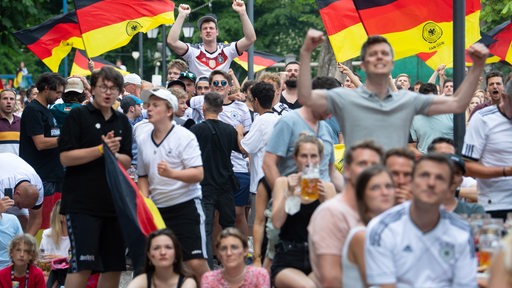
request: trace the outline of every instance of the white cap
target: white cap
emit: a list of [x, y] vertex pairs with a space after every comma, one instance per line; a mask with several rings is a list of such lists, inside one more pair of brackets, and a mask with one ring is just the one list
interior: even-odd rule
[[155, 96], [168, 101], [171, 105], [173, 109], [175, 112], [178, 108], [178, 101], [176, 96], [174, 95], [169, 91], [165, 89], [159, 88], [154, 88], [156, 89], [148, 90], [142, 90], [141, 95], [141, 99], [145, 102], [149, 102], [150, 95], [151, 96]]
[[71, 77], [66, 80], [65, 93], [70, 91], [74, 91], [79, 93], [83, 93], [84, 89], [84, 86], [80, 78], [75, 77]]
[[124, 76], [124, 85], [131, 83], [132, 84], [140, 85], [142, 84], [142, 80], [141, 79], [137, 74], [132, 73], [130, 74], [126, 74], [128, 75]]

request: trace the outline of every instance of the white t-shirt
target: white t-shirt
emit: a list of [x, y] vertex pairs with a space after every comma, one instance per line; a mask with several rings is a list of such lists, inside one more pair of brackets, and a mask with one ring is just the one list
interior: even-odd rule
[[44, 230], [42, 236], [40, 247], [40, 251], [44, 251], [44, 253], [66, 257], [67, 257], [69, 253], [68, 252], [70, 248], [70, 243], [69, 236], [61, 236], [60, 239], [59, 247], [58, 248], [56, 244], [51, 237], [51, 228]]
[[236, 42], [232, 42], [228, 44], [220, 43], [217, 44], [217, 49], [212, 54], [206, 51], [203, 44], [193, 44], [187, 43], [188, 49], [186, 53], [181, 56], [189, 65], [189, 70], [197, 76], [209, 76], [212, 71], [217, 70], [228, 72], [231, 63], [233, 59], [239, 56], [236, 47]]
[[342, 256], [342, 272], [343, 276], [342, 277], [343, 287], [358, 288], [363, 288], [365, 287], [359, 268], [356, 264], [351, 262], [348, 258], [348, 252], [350, 244], [354, 235], [359, 232], [365, 230], [365, 226], [357, 226], [359, 227], [352, 228], [349, 233], [343, 247]]
[[137, 134], [136, 140], [139, 150], [137, 172], [139, 177], [144, 176], [148, 177], [150, 197], [158, 208], [167, 207], [182, 203], [195, 198], [202, 198], [200, 183], [188, 183], [160, 176], [157, 170], [157, 166], [160, 161], [166, 161], [171, 169], [181, 170], [189, 168], [202, 166], [201, 152], [195, 135], [185, 128], [178, 125], [174, 125], [169, 133], [159, 145], [156, 145], [152, 138], [153, 129], [143, 135]]
[[420, 231], [410, 218], [410, 210], [411, 202], [409, 201], [388, 210], [371, 220], [367, 228], [365, 247], [365, 256], [367, 279], [369, 285], [391, 284], [395, 282], [397, 287], [476, 287], [477, 260], [475, 256], [474, 241], [468, 224], [458, 216], [440, 208], [440, 220], [434, 229], [426, 233]]
[[[4, 197], [5, 189], [12, 189], [13, 193], [17, 184], [23, 181], [27, 181], [37, 187], [39, 195], [35, 205], [37, 206], [42, 204], [44, 196], [44, 188], [41, 179], [34, 169], [27, 162], [17, 155], [10, 153], [0, 153], [0, 198]], [[16, 215], [28, 215], [28, 209], [20, 209], [17, 207], [11, 207], [6, 212]]]
[[264, 176], [263, 168], [262, 168], [265, 149], [273, 128], [279, 117], [279, 116], [274, 113], [264, 113], [261, 115], [257, 116], [252, 124], [251, 130], [244, 137], [241, 142], [242, 147], [250, 154], [250, 169], [251, 173], [250, 182], [250, 193], [256, 193], [259, 180]]
[[[462, 151], [462, 155], [467, 158], [477, 161], [484, 166], [495, 167], [501, 167], [510, 166], [512, 162], [512, 121], [508, 119], [501, 113], [496, 105], [493, 105], [477, 111], [472, 117], [467, 127]], [[478, 203], [482, 205], [486, 211], [501, 210], [507, 210], [512, 209], [512, 176], [486, 179], [477, 178], [478, 199]]]

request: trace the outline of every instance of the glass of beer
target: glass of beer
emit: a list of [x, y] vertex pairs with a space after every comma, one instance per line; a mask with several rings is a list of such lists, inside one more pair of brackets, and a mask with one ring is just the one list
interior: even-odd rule
[[488, 267], [490, 266], [493, 255], [499, 247], [500, 234], [499, 230], [492, 226], [484, 226], [480, 232], [479, 241], [478, 246], [479, 244], [479, 251], [478, 255], [479, 261], [479, 267]]
[[304, 167], [302, 172], [301, 183], [301, 198], [308, 200], [317, 200], [319, 197], [318, 187], [319, 179], [319, 165], [310, 163]]

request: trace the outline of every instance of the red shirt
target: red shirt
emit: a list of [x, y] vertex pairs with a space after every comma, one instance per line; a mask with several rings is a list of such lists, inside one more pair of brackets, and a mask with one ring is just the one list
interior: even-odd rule
[[[25, 286], [26, 280], [26, 275], [19, 277], [14, 277], [14, 281], [19, 281], [19, 288], [45, 288], [46, 286], [44, 278], [43, 271], [32, 263], [29, 267], [29, 274], [28, 287]], [[12, 288], [12, 278], [11, 273], [13, 265], [11, 265], [1, 270], [0, 271], [0, 287], [4, 288]]]

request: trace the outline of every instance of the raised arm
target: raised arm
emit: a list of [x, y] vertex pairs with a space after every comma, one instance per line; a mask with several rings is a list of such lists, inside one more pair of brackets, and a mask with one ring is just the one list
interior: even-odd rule
[[256, 40], [256, 34], [254, 30], [253, 26], [247, 14], [246, 9], [245, 3], [241, 0], [233, 0], [232, 7], [234, 11], [238, 13], [241, 21], [244, 37], [237, 42], [237, 49], [240, 55], [252, 45]]
[[190, 14], [191, 10], [190, 6], [186, 4], [180, 4], [178, 10], [178, 16], [175, 21], [170, 30], [167, 39], [167, 43], [172, 50], [173, 50], [180, 56], [187, 52], [188, 46], [183, 42], [179, 40], [179, 38], [182, 28], [183, 24], [185, 21], [186, 17]]
[[432, 83], [434, 84], [436, 83], [436, 79], [441, 72], [444, 73], [444, 70], [446, 66], [445, 64], [440, 64], [437, 68], [433, 73], [430, 78], [429, 77], [428, 83]]
[[314, 29], [309, 29], [300, 52], [300, 58], [301, 66], [297, 83], [298, 85], [298, 96], [300, 103], [311, 108], [316, 113], [322, 115], [326, 115], [328, 110], [327, 96], [323, 90], [312, 90], [311, 67], [310, 68], [312, 51], [322, 43], [325, 41], [325, 37], [322, 32]]
[[466, 77], [458, 89], [454, 93], [453, 97], [435, 97], [428, 111], [428, 115], [444, 114], [451, 113], [463, 113], [466, 109], [474, 92], [478, 85], [480, 76], [484, 70], [485, 62], [487, 58], [489, 51], [482, 43], [477, 43], [469, 47], [467, 51], [473, 62], [473, 65]]

